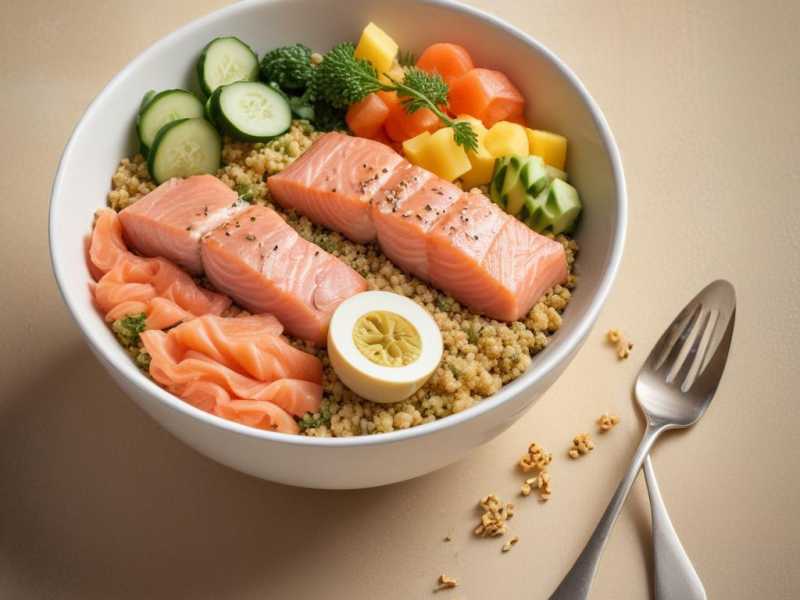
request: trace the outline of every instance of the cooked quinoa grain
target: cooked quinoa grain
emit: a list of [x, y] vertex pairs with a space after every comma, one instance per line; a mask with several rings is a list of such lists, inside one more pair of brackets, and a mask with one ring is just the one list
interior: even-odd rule
[[589, 453], [594, 449], [594, 444], [589, 433], [582, 433], [577, 435], [573, 439], [572, 444], [568, 452], [568, 456], [573, 459], [576, 459]]
[[610, 430], [617, 425], [620, 421], [620, 417], [615, 415], [611, 415], [604, 413], [598, 418], [597, 422], [598, 428], [601, 433], [604, 433]]
[[[394, 292], [412, 299], [432, 314], [442, 333], [444, 348], [442, 362], [427, 383], [411, 397], [397, 404], [378, 404], [362, 399], [341, 384], [332, 368], [325, 352], [299, 340], [292, 341], [297, 347], [316, 354], [324, 362], [323, 399], [320, 412], [306, 415], [298, 421], [303, 435], [322, 437], [341, 437], [382, 433], [414, 427], [467, 409], [523, 374], [531, 363], [531, 358], [547, 346], [550, 338], [561, 326], [561, 314], [569, 302], [576, 280], [572, 270], [578, 250], [576, 242], [564, 234], [554, 237], [565, 248], [569, 272], [567, 282], [548, 291], [522, 320], [511, 323], [500, 322], [472, 313], [452, 298], [424, 282], [403, 272], [389, 261], [375, 244], [358, 244], [311, 222], [306, 218], [272, 203], [265, 179], [287, 167], [310, 146], [319, 135], [306, 121], [297, 120], [287, 133], [267, 143], [240, 142], [225, 137], [222, 154], [223, 166], [215, 175], [249, 202], [274, 208], [303, 237], [335, 255], [365, 277], [370, 289]], [[139, 155], [122, 160], [113, 176], [107, 202], [112, 209], [121, 210], [156, 187], [147, 173], [146, 161]]]
[[437, 588], [433, 591], [439, 591], [447, 589], [451, 589], [457, 587], [458, 583], [456, 579], [449, 576], [445, 574], [441, 574], [437, 580]]
[[628, 358], [633, 348], [633, 345], [622, 332], [616, 329], [612, 329], [607, 332], [606, 337], [609, 343], [615, 346], [615, 350], [620, 360]]

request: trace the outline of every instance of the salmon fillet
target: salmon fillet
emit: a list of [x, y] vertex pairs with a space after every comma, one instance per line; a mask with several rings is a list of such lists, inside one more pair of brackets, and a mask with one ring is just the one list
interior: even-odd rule
[[200, 238], [207, 233], [246, 209], [247, 204], [239, 201], [236, 193], [213, 175], [198, 175], [183, 179], [170, 179], [145, 196], [119, 213], [125, 237], [129, 245], [145, 256], [167, 258], [194, 274], [202, 274], [200, 255]]
[[302, 238], [273, 210], [260, 206], [253, 206], [233, 220], [226, 223], [203, 238], [201, 246], [202, 261], [207, 277], [215, 287], [236, 299], [242, 306], [255, 313], [270, 313], [276, 316], [290, 334], [320, 345], [325, 345], [328, 325], [334, 309], [345, 299], [367, 288], [366, 281], [342, 261]]
[[428, 253], [428, 234], [439, 221], [445, 217], [451, 207], [463, 194], [460, 188], [420, 168], [405, 164], [396, 170], [399, 180], [389, 182], [393, 186], [378, 193], [372, 203], [372, 217], [377, 231], [378, 241], [384, 253], [395, 264], [402, 269], [425, 280], [430, 280]]
[[370, 214], [369, 201], [375, 193], [391, 176], [395, 168], [404, 160], [388, 146], [366, 139], [333, 132], [322, 136], [297, 160], [283, 171], [268, 178], [267, 182], [272, 198], [286, 208], [295, 210], [317, 223], [342, 233], [350, 239], [360, 243], [375, 240], [376, 233]]
[[397, 157], [380, 142], [330, 132], [320, 137], [309, 150], [283, 172], [267, 179], [273, 197], [284, 206], [295, 209], [317, 223], [341, 232], [354, 241], [364, 242], [375, 238], [386, 256], [404, 271], [430, 282], [473, 310], [499, 320], [515, 320], [524, 316], [547, 289], [567, 279], [566, 253], [560, 244], [540, 235], [507, 214], [481, 194], [466, 194], [458, 187]]
[[482, 268], [482, 261], [489, 251], [497, 235], [510, 218], [507, 214], [481, 194], [471, 193], [463, 195], [437, 223], [428, 237], [429, 278], [441, 289], [474, 310], [484, 313], [486, 307], [491, 306], [492, 298], [497, 292], [497, 285], [492, 275]]
[[498, 320], [511, 321], [522, 319], [552, 285], [566, 281], [568, 272], [565, 251], [560, 243], [532, 231], [529, 227], [513, 217], [509, 217], [481, 262], [481, 269], [491, 280], [492, 295], [480, 294], [476, 290], [468, 291], [464, 283], [459, 291], [465, 298], [474, 298], [474, 301], [467, 301], [468, 305]]

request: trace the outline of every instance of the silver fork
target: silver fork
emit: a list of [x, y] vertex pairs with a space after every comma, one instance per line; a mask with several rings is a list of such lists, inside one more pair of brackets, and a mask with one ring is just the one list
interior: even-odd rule
[[672, 524], [659, 490], [650, 456], [648, 454], [643, 467], [650, 500], [654, 554], [654, 574], [655, 600], [706, 600], [707, 596], [702, 582], [684, 549]]
[[666, 430], [688, 427], [696, 423], [706, 411], [722, 377], [730, 346], [735, 320], [735, 291], [728, 281], [718, 280], [708, 285], [684, 308], [657, 342], [639, 373], [635, 385], [635, 394], [639, 405], [646, 417], [647, 428], [635, 453], [628, 471], [622, 480], [587, 544], [571, 569], [551, 596], [550, 600], [579, 600], [587, 597], [605, 543], [634, 481], [655, 440]]

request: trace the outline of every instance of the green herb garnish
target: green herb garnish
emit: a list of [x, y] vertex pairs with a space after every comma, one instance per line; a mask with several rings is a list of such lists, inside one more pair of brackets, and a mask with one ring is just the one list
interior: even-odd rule
[[238, 195], [238, 200], [252, 204], [254, 199], [254, 196], [250, 186], [246, 184], [238, 184], [235, 186], [235, 190]]
[[447, 126], [453, 129], [455, 142], [468, 150], [477, 150], [477, 136], [468, 122], [456, 122], [443, 112], [439, 107], [447, 104], [448, 87], [439, 74], [428, 73], [414, 67], [407, 69], [403, 82], [394, 80], [388, 74], [389, 83], [385, 83], [380, 80], [374, 67], [368, 61], [354, 57], [355, 47], [350, 43], [343, 43], [336, 46], [326, 54], [316, 70], [313, 84], [316, 98], [325, 100], [333, 107], [344, 108], [361, 100], [371, 93], [382, 91], [395, 91], [407, 112], [412, 113], [422, 108], [428, 108]]
[[126, 316], [113, 322], [112, 329], [122, 345], [128, 347], [137, 346], [140, 342], [139, 334], [145, 330], [146, 326], [146, 321], [147, 315], [144, 313], [139, 313]]

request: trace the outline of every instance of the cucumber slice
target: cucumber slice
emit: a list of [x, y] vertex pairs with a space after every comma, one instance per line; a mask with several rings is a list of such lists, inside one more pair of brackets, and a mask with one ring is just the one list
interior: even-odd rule
[[221, 137], [215, 128], [203, 117], [177, 120], [167, 124], [157, 134], [148, 157], [148, 168], [151, 175], [158, 184], [174, 177], [184, 177], [205, 173], [214, 173], [220, 168], [222, 143]]
[[145, 107], [146, 107], [156, 94], [156, 90], [148, 90], [144, 95], [140, 104], [138, 116], [140, 116]]
[[571, 185], [560, 179], [555, 179], [551, 185], [549, 191], [545, 205], [548, 211], [553, 217], [551, 226], [554, 234], [558, 234], [572, 229], [582, 209], [582, 205], [577, 190]]
[[204, 107], [204, 115], [207, 120], [214, 125], [216, 125], [215, 118], [212, 109], [212, 96], [209, 96], [206, 100]]
[[216, 38], [207, 44], [202, 52], [197, 65], [198, 79], [205, 95], [211, 95], [218, 87], [239, 81], [257, 81], [259, 69], [257, 56], [249, 46], [237, 38], [232, 36]]
[[137, 120], [137, 132], [143, 154], [146, 156], [154, 141], [160, 129], [169, 123], [180, 119], [201, 117], [205, 114], [203, 104], [193, 93], [180, 89], [173, 89], [160, 92], [152, 96], [142, 107]]
[[267, 141], [287, 131], [291, 125], [292, 117], [290, 105], [283, 95], [268, 85], [260, 82], [237, 82], [220, 88], [212, 101], [212, 113], [225, 131], [235, 138], [247, 141]]
[[566, 172], [554, 167], [550, 165], [545, 165], [545, 169], [550, 180], [561, 179], [559, 180], [568, 181], [568, 176]]

